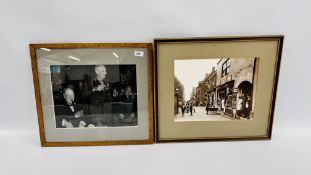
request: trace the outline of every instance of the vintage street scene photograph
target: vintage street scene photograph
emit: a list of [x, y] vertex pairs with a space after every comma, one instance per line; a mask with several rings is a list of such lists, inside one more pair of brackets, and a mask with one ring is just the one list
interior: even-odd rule
[[55, 118], [55, 124], [56, 128], [69, 128], [106, 127], [137, 126], [137, 95], [136, 72], [136, 65], [51, 65], [50, 68], [53, 95]]
[[174, 60], [174, 109], [175, 121], [219, 121], [242, 120], [252, 120], [254, 115], [255, 94], [256, 86], [256, 62], [258, 58], [214, 58], [212, 59], [198, 59]]

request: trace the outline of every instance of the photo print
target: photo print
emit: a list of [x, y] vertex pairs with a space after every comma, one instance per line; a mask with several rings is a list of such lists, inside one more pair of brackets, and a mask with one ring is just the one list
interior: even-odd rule
[[56, 128], [79, 128], [102, 127], [114, 127], [137, 126], [138, 122], [137, 109], [137, 95], [136, 72], [136, 65], [106, 65], [51, 65], [50, 67], [55, 117], [55, 124]]
[[259, 58], [215, 58], [211, 59], [200, 59], [174, 60], [174, 109], [175, 121], [220, 121], [243, 120], [252, 120], [254, 115], [256, 76], [256, 62]]

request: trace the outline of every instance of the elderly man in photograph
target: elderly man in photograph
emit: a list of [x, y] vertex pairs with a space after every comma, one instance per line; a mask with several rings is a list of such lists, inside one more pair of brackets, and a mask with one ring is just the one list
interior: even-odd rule
[[92, 82], [92, 83], [91, 104], [90, 109], [91, 114], [102, 114], [106, 112], [107, 112], [108, 109], [105, 109], [105, 103], [112, 101], [112, 93], [110, 90], [110, 86], [106, 76], [107, 76], [107, 69], [105, 65], [96, 65], [94, 68], [95, 76]]
[[81, 118], [84, 114], [82, 106], [78, 106], [75, 102], [75, 96], [74, 91], [70, 88], [66, 88], [64, 91], [63, 95], [65, 102], [65, 104], [61, 105], [55, 105], [56, 125], [57, 128], [65, 128], [82, 127], [86, 127], [88, 122], [81, 120]]
[[94, 81], [93, 79], [92, 90], [93, 94], [94, 94], [92, 98], [93, 102], [97, 103], [104, 102], [107, 100], [107, 91], [109, 91], [109, 86], [108, 82], [106, 78], [107, 72], [106, 66], [102, 65], [96, 65], [94, 69], [96, 75]]

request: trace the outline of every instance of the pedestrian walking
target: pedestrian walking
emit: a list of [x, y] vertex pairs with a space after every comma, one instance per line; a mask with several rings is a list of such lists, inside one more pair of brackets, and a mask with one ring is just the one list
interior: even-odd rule
[[209, 109], [209, 104], [207, 102], [206, 107], [206, 112], [208, 115]]
[[185, 110], [186, 109], [185, 105], [182, 105], [181, 108], [182, 112], [182, 116], [184, 116]]
[[192, 113], [193, 107], [191, 103], [190, 105], [189, 109], [190, 107], [190, 113], [192, 117]]

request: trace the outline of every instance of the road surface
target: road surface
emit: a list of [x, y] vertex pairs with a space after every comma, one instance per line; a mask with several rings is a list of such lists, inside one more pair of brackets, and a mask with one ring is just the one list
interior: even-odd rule
[[200, 106], [196, 107], [194, 107], [195, 111], [194, 113], [193, 111], [192, 117], [189, 111], [189, 113], [184, 113], [184, 116], [182, 116], [182, 113], [180, 107], [179, 109], [179, 113], [175, 115], [175, 121], [224, 121], [235, 120], [231, 117], [226, 115], [214, 114], [207, 114], [205, 108], [206, 107]]

